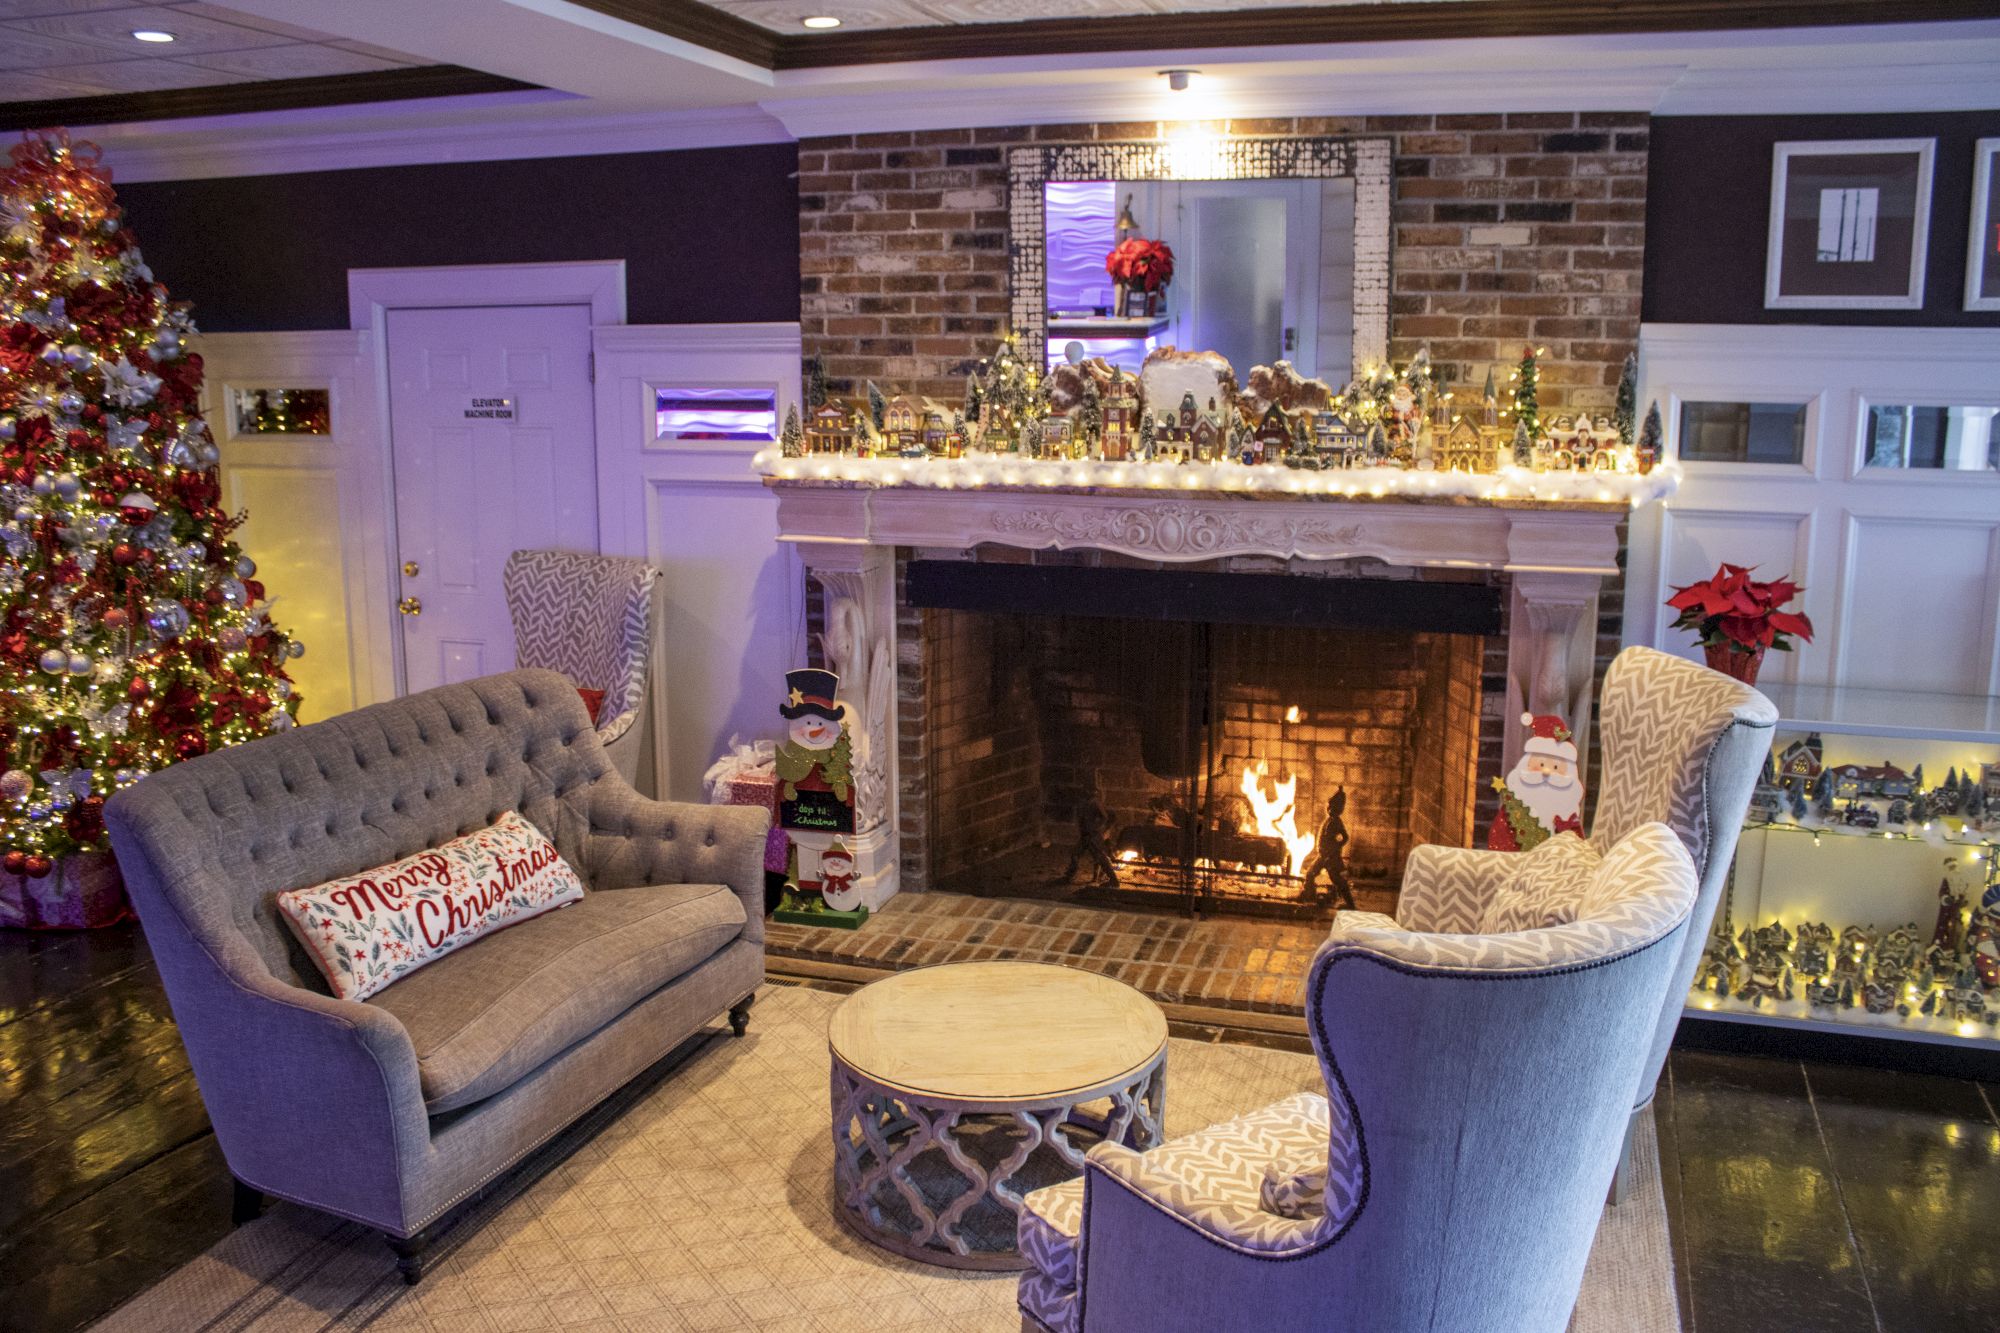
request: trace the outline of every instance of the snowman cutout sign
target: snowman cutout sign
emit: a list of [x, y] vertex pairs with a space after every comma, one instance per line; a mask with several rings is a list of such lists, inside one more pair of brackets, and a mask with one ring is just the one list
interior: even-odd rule
[[839, 682], [833, 672], [803, 667], [786, 673], [787, 695], [778, 712], [787, 721], [787, 734], [775, 751], [779, 823], [788, 836], [787, 881], [776, 919], [811, 924], [857, 927], [868, 916], [855, 881], [855, 859], [840, 839], [855, 832], [852, 707], [836, 699]]

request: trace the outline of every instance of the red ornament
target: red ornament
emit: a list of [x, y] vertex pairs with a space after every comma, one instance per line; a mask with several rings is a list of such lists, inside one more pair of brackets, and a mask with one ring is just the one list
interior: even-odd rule
[[26, 856], [24, 864], [24, 873], [28, 878], [37, 879], [46, 877], [53, 868], [53, 860], [44, 854], [36, 853]]
[[142, 491], [133, 490], [118, 501], [120, 515], [124, 522], [134, 527], [140, 527], [150, 522], [157, 512], [157, 503]]
[[142, 557], [141, 550], [127, 543], [117, 543], [112, 548], [110, 554], [112, 562], [116, 565], [122, 567], [129, 567], [139, 561]]
[[128, 697], [135, 701], [146, 699], [151, 691], [150, 684], [144, 676], [135, 675], [129, 683], [127, 689]]
[[210, 584], [203, 590], [203, 600], [210, 605], [220, 605], [225, 601], [225, 596], [221, 587], [215, 584]]
[[25, 852], [18, 850], [8, 850], [0, 860], [0, 870], [12, 875], [20, 875], [24, 873], [28, 857]]
[[178, 759], [183, 760], [191, 759], [206, 753], [208, 748], [207, 740], [199, 731], [190, 729], [180, 733], [174, 743], [174, 751]]
[[157, 553], [150, 547], [141, 549], [139, 553], [139, 559], [141, 563], [149, 567], [153, 566], [157, 560]]
[[[130, 623], [129, 613], [123, 607], [112, 607], [105, 612], [102, 621], [105, 627], [112, 630], [122, 630]], [[116, 557], [114, 550], [114, 562]]]

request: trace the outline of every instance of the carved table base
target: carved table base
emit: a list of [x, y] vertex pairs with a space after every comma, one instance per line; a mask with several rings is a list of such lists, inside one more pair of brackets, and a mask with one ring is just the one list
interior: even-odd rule
[[1028, 1266], [1015, 1249], [1016, 1224], [1024, 1194], [1082, 1173], [1089, 1143], [1109, 1140], [1140, 1151], [1162, 1142], [1166, 1052], [1163, 1046], [1151, 1063], [1114, 1081], [1044, 1100], [979, 1103], [926, 1098], [873, 1082], [834, 1056], [831, 1081], [835, 1215], [856, 1236], [905, 1257], [946, 1267], [982, 1270], [1022, 1270]]

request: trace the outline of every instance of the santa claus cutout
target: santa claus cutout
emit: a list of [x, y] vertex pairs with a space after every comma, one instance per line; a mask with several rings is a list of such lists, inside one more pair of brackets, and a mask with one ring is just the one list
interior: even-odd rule
[[1521, 722], [1531, 730], [1522, 755], [1505, 779], [1495, 779], [1493, 784], [1500, 797], [1500, 807], [1489, 830], [1488, 846], [1494, 850], [1527, 851], [1559, 832], [1570, 831], [1581, 833], [1582, 790], [1579, 776], [1578, 753], [1568, 726], [1558, 716], [1524, 714]]

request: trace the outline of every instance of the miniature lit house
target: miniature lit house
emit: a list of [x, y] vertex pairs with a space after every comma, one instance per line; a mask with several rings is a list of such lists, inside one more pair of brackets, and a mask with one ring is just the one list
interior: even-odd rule
[[805, 429], [805, 451], [810, 454], [841, 454], [854, 446], [855, 438], [852, 421], [847, 410], [832, 402], [827, 402], [812, 410]]

